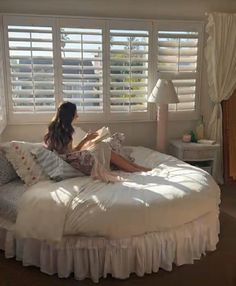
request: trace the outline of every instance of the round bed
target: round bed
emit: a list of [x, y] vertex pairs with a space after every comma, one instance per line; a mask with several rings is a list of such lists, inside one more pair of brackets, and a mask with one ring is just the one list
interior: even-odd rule
[[156, 272], [161, 268], [170, 271], [173, 264], [179, 265], [193, 263], [194, 259], [198, 259], [208, 251], [215, 251], [219, 233], [219, 214], [220, 192], [218, 185], [207, 172], [183, 162], [173, 157], [142, 147], [132, 147], [132, 155], [138, 164], [153, 168], [152, 172], [127, 174], [120, 172], [121, 176], [126, 176], [123, 181], [110, 184], [94, 181], [88, 177], [67, 179], [60, 182], [44, 181], [39, 182], [28, 189], [16, 203], [18, 215], [15, 222], [3, 216], [0, 217], [0, 248], [4, 250], [6, 258], [13, 257], [22, 261], [24, 266], [33, 265], [38, 266], [42, 272], [49, 274], [57, 273], [59, 277], [69, 277], [73, 272], [76, 279], [90, 278], [95, 282], [109, 274], [120, 279], [128, 278], [131, 273], [135, 273], [139, 276], [149, 273]]

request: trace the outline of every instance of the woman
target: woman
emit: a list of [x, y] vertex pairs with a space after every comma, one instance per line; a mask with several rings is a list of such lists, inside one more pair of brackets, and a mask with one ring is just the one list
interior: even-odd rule
[[83, 140], [76, 146], [73, 145], [73, 137], [74, 129], [72, 125], [77, 118], [78, 118], [76, 105], [70, 102], [64, 102], [59, 107], [55, 116], [48, 127], [48, 131], [44, 137], [44, 141], [48, 149], [55, 151], [74, 167], [78, 169], [87, 175], [91, 175], [95, 178], [101, 179], [105, 181], [112, 181], [115, 175], [108, 171], [110, 163], [114, 164], [119, 169], [128, 172], [132, 172], [149, 171], [150, 169], [140, 166], [126, 159], [113, 151], [107, 143], [102, 142], [98, 144], [93, 144], [92, 140], [98, 136], [97, 132], [87, 134]]

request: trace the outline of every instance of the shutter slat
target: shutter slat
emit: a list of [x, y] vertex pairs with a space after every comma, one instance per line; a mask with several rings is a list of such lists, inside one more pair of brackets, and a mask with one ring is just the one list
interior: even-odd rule
[[111, 99], [111, 103], [127, 103], [131, 102], [136, 103], [146, 103], [146, 99], [144, 97], [126, 98], [112, 97]]
[[158, 62], [161, 63], [179, 63], [177, 62], [186, 63], [196, 63], [197, 59], [197, 56], [187, 56], [189, 57], [183, 56], [168, 56], [170, 55], [163, 56], [160, 54], [159, 53]]
[[[84, 58], [80, 57], [72, 58], [73, 57], [68, 57], [69, 60], [74, 60], [78, 62], [80, 61], [84, 61], [85, 64], [87, 62], [85, 61], [96, 62], [102, 62], [102, 58], [100, 57], [82, 57]], [[66, 66], [71, 66], [69, 65], [63, 65]]]
[[33, 104], [26, 106], [28, 105], [23, 106], [23, 105], [14, 106], [14, 113], [20, 113], [25, 112], [29, 113], [42, 112], [42, 113], [47, 112], [55, 112], [55, 104], [53, 105], [47, 105], [37, 106], [34, 104]]
[[[112, 45], [127, 45], [128, 42], [126, 41], [111, 40], [110, 43]], [[148, 42], [142, 41], [138, 41], [140, 42], [135, 42], [131, 43], [131, 46], [148, 46]]]
[[71, 39], [66, 39], [68, 40], [61, 39], [61, 44], [62, 42], [64, 46], [66, 44], [64, 43], [73, 44], [80, 44], [82, 43], [87, 45], [88, 44], [92, 44], [94, 45], [99, 44], [100, 46], [101, 42], [102, 41], [94, 41], [96, 40], [92, 41], [86, 40], [83, 41]]
[[63, 85], [67, 86], [82, 87], [101, 87], [102, 85], [102, 83], [100, 82], [95, 83], [97, 82], [92, 83], [94, 82], [89, 82], [83, 81], [85, 82], [81, 81], [83, 82], [73, 82], [75, 81], [67, 82], [65, 81], [64, 80]]
[[112, 57], [112, 55], [118, 55], [116, 54], [121, 55], [119, 54], [126, 55], [133, 55], [137, 54], [144, 55], [148, 55], [148, 51], [135, 50], [131, 50], [131, 51], [127, 49], [128, 50], [120, 49], [117, 49], [113, 50], [110, 52]]
[[94, 95], [102, 95], [102, 91], [100, 90], [101, 91], [97, 90], [67, 90], [63, 89], [63, 93], [66, 95], [64, 96], [69, 95], [91, 95], [89, 96]]
[[133, 94], [133, 92], [136, 96], [141, 95], [146, 96], [146, 92], [145, 91], [135, 90], [136, 91], [128, 90], [110, 90], [111, 98], [115, 95], [126, 95]]
[[[29, 39], [27, 38], [22, 38], [12, 37], [8, 37], [9, 42], [13, 42], [17, 43], [18, 42], [29, 42]], [[47, 43], [51, 44], [51, 41], [47, 40], [49, 39], [37, 38], [31, 38], [30, 41], [32, 43]]]
[[189, 102], [193, 102], [195, 99], [195, 94], [182, 94], [184, 95], [179, 94], [178, 96], [180, 103]]
[[63, 79], [74, 81], [76, 78], [76, 80], [81, 79], [89, 79], [98, 80], [102, 80], [102, 75], [100, 74], [74, 74], [70, 73], [72, 74], [67, 74], [63, 73], [63, 75], [62, 73]]
[[147, 87], [147, 82], [110, 82], [111, 87]]
[[90, 71], [100, 70], [98, 71], [102, 70], [102, 67], [98, 66], [99, 67], [93, 66], [87, 66], [87, 64], [85, 61], [85, 65], [79, 66], [81, 65], [70, 65], [72, 66], [68, 65], [64, 65], [62, 66], [64, 71], [65, 69], [68, 70], [92, 70]]
[[112, 65], [111, 67], [110, 65], [111, 73], [112, 74], [114, 73], [112, 72], [121, 71], [125, 71], [129, 72], [136, 71], [148, 71], [148, 67], [136, 66], [116, 66]]
[[198, 39], [198, 35], [197, 31], [195, 34], [189, 34], [188, 32], [184, 32], [187, 34], [182, 33], [178, 33], [176, 30], [175, 32], [171, 33], [158, 32], [158, 38], [172, 38], [181, 39], [179, 38], [184, 39], [190, 39], [190, 38], [194, 39]]
[[75, 52], [81, 52], [86, 53], [84, 52], [89, 53], [93, 53], [97, 54], [95, 53], [100, 53], [100, 51], [96, 49], [88, 49], [72, 48], [62, 48], [61, 51], [64, 52], [72, 52], [70, 53]]
[[[72, 32], [74, 31], [66, 31], [66, 32], [61, 29], [61, 35], [67, 35], [65, 36], [76, 35], [80, 35], [91, 36], [89, 35], [94, 36], [101, 36], [102, 34], [101, 30], [100, 32], [98, 31], [99, 32], [93, 31], [95, 32], [91, 31], [82, 31], [82, 28], [81, 31], [75, 32], [77, 31]], [[62, 40], [66, 42], [68, 40]], [[84, 29], [87, 30], [89, 29]]]
[[177, 55], [184, 56], [196, 56], [197, 54], [197, 49], [195, 48], [190, 48], [178, 49], [172, 48], [174, 49], [161, 47], [158, 50], [158, 54], [163, 56], [167, 55], [168, 56], [174, 55], [173, 56]]
[[110, 60], [113, 66], [114, 63], [131, 63], [129, 62], [134, 63], [134, 62], [143, 63], [148, 63], [148, 59], [147, 58], [143, 58], [137, 57], [129, 59], [125, 58], [121, 58], [121, 59], [113, 57], [110, 57]]
[[141, 31], [139, 32], [127, 30], [128, 31], [122, 30], [124, 31], [120, 32], [117, 30], [110, 30], [110, 36], [114, 42], [116, 36], [117, 37], [121, 37], [130, 38], [128, 37], [137, 38], [139, 37], [144, 38], [148, 38], [149, 36], [149, 35], [148, 31], [141, 32]]
[[128, 78], [135, 79], [148, 79], [148, 76], [144, 74], [138, 74], [131, 73], [127, 74], [110, 74], [110, 78], [111, 76], [112, 80], [117, 79], [119, 82], [120, 80], [121, 79], [130, 79]]
[[169, 110], [184, 111], [194, 111], [195, 109], [195, 102], [187, 102], [185, 103], [179, 103], [175, 105], [177, 106], [170, 104], [169, 105]]
[[181, 42], [176, 39], [176, 41], [172, 40], [173, 39], [170, 39], [166, 40], [158, 40], [158, 46], [161, 47], [175, 48], [182, 47], [197, 47], [198, 43], [198, 41], [197, 40], [185, 41], [186, 42], [182, 41]]

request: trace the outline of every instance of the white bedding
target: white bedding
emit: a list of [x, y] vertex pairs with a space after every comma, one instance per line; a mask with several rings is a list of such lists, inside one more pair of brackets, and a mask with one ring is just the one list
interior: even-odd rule
[[92, 181], [89, 177], [69, 179], [56, 183], [46, 181], [37, 183], [24, 193], [21, 201], [16, 224], [16, 232], [19, 236], [58, 241], [65, 235], [100, 236], [110, 238], [123, 238], [179, 226], [192, 221], [207, 213], [217, 209], [220, 202], [220, 191], [218, 186], [209, 174], [202, 170], [182, 162], [174, 158], [143, 147], [133, 147], [133, 155], [138, 164], [154, 168], [151, 172], [129, 174], [126, 181], [113, 184], [107, 184], [96, 181]]
[[26, 190], [27, 190], [27, 187], [19, 178], [1, 186], [0, 187], [0, 216], [12, 222], [16, 222], [17, 212], [17, 208], [18, 202], [21, 197]]

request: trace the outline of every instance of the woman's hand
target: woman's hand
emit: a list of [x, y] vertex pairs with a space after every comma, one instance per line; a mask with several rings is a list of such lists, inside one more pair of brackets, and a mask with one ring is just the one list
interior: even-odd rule
[[92, 140], [96, 138], [98, 135], [98, 133], [96, 132], [88, 132], [84, 138], [82, 140], [74, 149], [76, 151], [82, 150], [86, 150], [91, 144], [93, 144]]
[[98, 136], [98, 133], [96, 132], [88, 132], [85, 138], [87, 140], [85, 141], [90, 141], [94, 139]]

